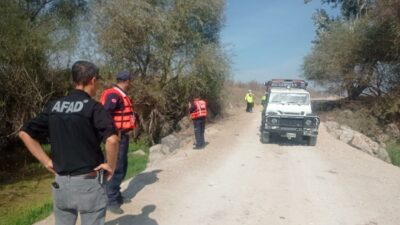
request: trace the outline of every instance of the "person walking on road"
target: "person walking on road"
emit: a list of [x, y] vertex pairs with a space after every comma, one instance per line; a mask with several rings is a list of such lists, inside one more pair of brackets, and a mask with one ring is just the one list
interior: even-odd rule
[[200, 149], [204, 148], [206, 144], [204, 136], [206, 119], [207, 113], [207, 106], [206, 102], [199, 97], [198, 97], [193, 100], [193, 101], [189, 103], [189, 110], [190, 116], [193, 122], [194, 126], [195, 139], [196, 141], [194, 149]]
[[[82, 225], [103, 225], [105, 220], [107, 199], [103, 183], [103, 179], [109, 180], [113, 175], [116, 163], [119, 140], [111, 118], [101, 104], [92, 99], [95, 94], [99, 77], [99, 69], [92, 63], [85, 61], [76, 61], [72, 67], [72, 80], [76, 88], [66, 96], [54, 101], [50, 102], [40, 114], [22, 127], [19, 136], [33, 156], [37, 158], [46, 169], [55, 174], [55, 180], [52, 184], [53, 198], [53, 207], [56, 225], [71, 225], [75, 224], [79, 213]], [[50, 137], [51, 149], [51, 158], [45, 153], [39, 141], [45, 137]], [[100, 144], [105, 141], [106, 163], [103, 155]]]
[[251, 90], [248, 90], [248, 92], [245, 97], [246, 105], [246, 112], [252, 112], [252, 110], [254, 106], [254, 95], [253, 95]]
[[114, 121], [114, 124], [118, 132], [120, 139], [120, 144], [118, 158], [116, 167], [113, 178], [106, 184], [106, 187], [108, 199], [108, 210], [116, 214], [121, 214], [125, 212], [119, 207], [124, 203], [130, 202], [130, 199], [124, 198], [121, 193], [121, 188], [120, 186], [126, 175], [128, 164], [129, 133], [136, 127], [136, 121], [134, 112], [132, 99], [126, 93], [130, 86], [130, 82], [132, 78], [132, 74], [127, 71], [121, 71], [116, 76], [117, 83], [112, 87], [105, 90], [102, 94], [100, 101], [104, 106], [106, 111], [111, 115]]

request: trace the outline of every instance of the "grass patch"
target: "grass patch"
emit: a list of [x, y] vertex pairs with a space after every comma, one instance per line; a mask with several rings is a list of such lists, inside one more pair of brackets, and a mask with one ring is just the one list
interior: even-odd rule
[[397, 165], [395, 166], [400, 166], [400, 143], [398, 142], [389, 142], [387, 145], [387, 151], [392, 162], [392, 164]]
[[[47, 217], [52, 213], [52, 202], [51, 183], [55, 178], [49, 173], [38, 163], [33, 163], [25, 168], [24, 174], [29, 174], [29, 176], [15, 176], [16, 178], [0, 184], [0, 225], [30, 225]], [[130, 143], [128, 157], [128, 169], [126, 179], [133, 177], [145, 169], [147, 164], [149, 152], [149, 146], [145, 141], [139, 140], [139, 141]], [[44, 146], [47, 152], [50, 149], [48, 145]], [[142, 150], [144, 154], [138, 154], [138, 150]]]
[[[125, 179], [129, 179], [129, 178], [133, 177], [145, 169], [148, 161], [149, 151], [149, 145], [146, 141], [142, 140], [138, 140], [137, 142], [132, 142], [129, 144], [128, 155], [128, 165], [127, 174]], [[144, 155], [141, 155], [137, 154], [140, 149], [144, 152]]]
[[5, 224], [24, 225], [28, 224], [32, 224], [45, 218], [50, 215], [53, 209], [52, 199], [48, 199], [50, 200], [47, 200], [43, 203], [39, 205], [35, 206], [31, 206], [28, 210], [24, 212], [20, 215], [12, 217], [9, 218], [8, 221], [5, 221]]
[[38, 172], [36, 176], [20, 178], [24, 180], [16, 180], [11, 183], [0, 185], [0, 225], [26, 225], [31, 224], [48, 216], [52, 211], [51, 184], [53, 177], [50, 173], [43, 174], [42, 169], [38, 168]]

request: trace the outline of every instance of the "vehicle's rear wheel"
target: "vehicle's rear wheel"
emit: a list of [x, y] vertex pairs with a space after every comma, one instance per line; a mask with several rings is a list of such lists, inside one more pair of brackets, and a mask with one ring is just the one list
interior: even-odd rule
[[308, 139], [308, 145], [311, 146], [315, 146], [317, 141], [317, 136], [310, 136]]
[[270, 141], [270, 133], [263, 131], [262, 130], [261, 137], [261, 142], [264, 143], [269, 143]]

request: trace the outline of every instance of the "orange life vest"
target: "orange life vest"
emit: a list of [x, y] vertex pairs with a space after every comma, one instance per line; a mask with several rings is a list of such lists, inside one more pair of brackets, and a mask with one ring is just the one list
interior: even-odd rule
[[123, 91], [116, 87], [111, 88], [104, 90], [100, 99], [101, 104], [105, 105], [105, 102], [107, 98], [110, 94], [117, 94], [123, 101], [124, 108], [121, 110], [115, 110], [112, 115], [116, 129], [121, 130], [131, 130], [135, 128], [136, 128], [136, 122], [135, 117], [133, 113], [133, 106], [132, 101]]
[[196, 99], [195, 99], [193, 103], [194, 103], [195, 107], [195, 111], [190, 114], [191, 118], [191, 119], [195, 119], [208, 116], [207, 115], [207, 111], [206, 102], [204, 100]]

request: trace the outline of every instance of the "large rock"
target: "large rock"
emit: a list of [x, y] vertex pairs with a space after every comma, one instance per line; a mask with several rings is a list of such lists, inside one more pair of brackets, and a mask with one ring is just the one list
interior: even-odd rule
[[354, 135], [355, 132], [348, 127], [346, 126], [340, 126], [341, 130], [336, 132], [339, 134], [339, 140], [344, 141], [342, 142], [348, 143], [353, 139]]
[[375, 154], [373, 152], [373, 150], [371, 146], [370, 146], [368, 141], [366, 140], [368, 139], [366, 136], [359, 133], [356, 133], [350, 143], [350, 145], [358, 149], [371, 155]]
[[168, 151], [170, 152], [175, 150], [176, 149], [180, 147], [180, 139], [173, 134], [171, 134], [161, 139], [161, 144], [163, 145], [163, 149], [164, 147], [169, 149]]
[[[391, 161], [387, 152], [384, 144], [380, 144], [374, 141], [363, 134], [353, 130], [349, 127], [345, 125], [341, 125], [333, 121], [324, 122], [327, 129], [333, 136], [342, 141], [366, 153], [390, 163]], [[385, 137], [381, 137], [381, 140], [385, 140]], [[348, 111], [347, 114], [351, 114], [351, 111]]]
[[141, 149], [138, 150], [130, 153], [132, 155], [136, 155], [143, 156], [147, 154]]
[[162, 153], [162, 145], [160, 144], [155, 144], [157, 145], [152, 145], [154, 146], [150, 147], [149, 152], [150, 155], [154, 153]]
[[358, 149], [383, 160], [387, 162], [391, 163], [390, 157], [389, 156], [386, 150], [380, 145], [379, 144], [361, 133], [355, 132], [354, 136], [350, 143], [352, 146]]
[[162, 145], [160, 144], [158, 144], [153, 146], [149, 148], [149, 153], [148, 166], [153, 165], [157, 162], [161, 160], [164, 156], [165, 155], [162, 151]]

